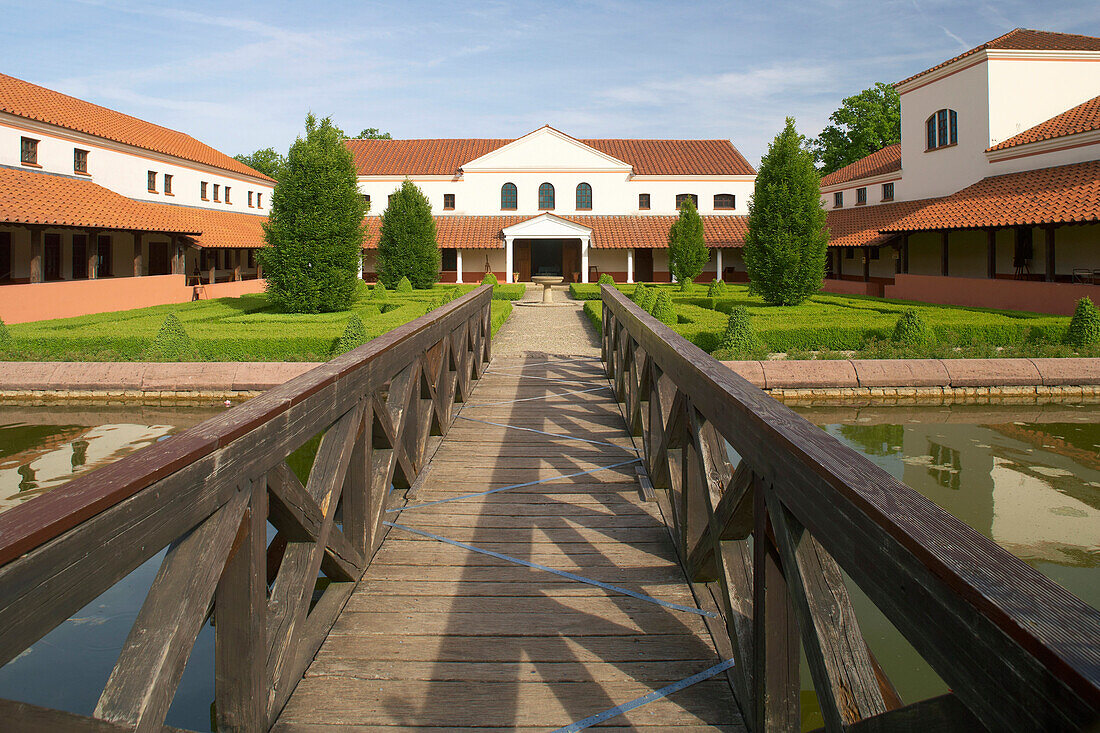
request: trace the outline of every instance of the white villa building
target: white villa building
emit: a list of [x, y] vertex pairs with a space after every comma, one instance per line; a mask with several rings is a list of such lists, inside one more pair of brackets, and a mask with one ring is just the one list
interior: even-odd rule
[[130, 308], [262, 289], [253, 251], [263, 244], [262, 230], [275, 181], [185, 134], [0, 73], [0, 317], [9, 322]]
[[[739, 248], [743, 245], [748, 200], [754, 190], [755, 170], [728, 140], [682, 140], [576, 139], [547, 125], [517, 139], [348, 140], [359, 175], [359, 189], [376, 211], [384, 210], [388, 196], [408, 177], [427, 195], [435, 216], [442, 255], [442, 281], [475, 282], [491, 271], [502, 281], [528, 281], [535, 274], [563, 275], [567, 282], [592, 282], [602, 273], [611, 274], [617, 282], [670, 281], [666, 237], [682, 200], [691, 197], [703, 218], [707, 243], [714, 253], [699, 280], [708, 281], [721, 271], [727, 280], [745, 279]], [[379, 216], [369, 216], [365, 273], [369, 280], [374, 268], [373, 248], [377, 246]]]
[[1091, 287], [1100, 281], [1100, 38], [1022, 29], [1016, 30], [895, 84], [901, 100], [901, 141], [822, 178], [821, 189], [832, 237], [828, 290], [874, 294], [906, 299], [1067, 313], [1082, 294], [1097, 298]]

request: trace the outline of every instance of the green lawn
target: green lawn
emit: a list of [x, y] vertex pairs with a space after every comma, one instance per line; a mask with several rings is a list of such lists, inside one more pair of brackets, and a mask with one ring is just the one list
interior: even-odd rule
[[[345, 329], [351, 313], [291, 314], [278, 312], [263, 294], [161, 306], [72, 318], [8, 325], [9, 338], [0, 344], [0, 361], [161, 361], [152, 342], [168, 314], [173, 313], [180, 319], [192, 345], [178, 358], [183, 361], [324, 361], [332, 357], [334, 345]], [[436, 306], [447, 292], [457, 287], [462, 295], [478, 286], [474, 285], [437, 285], [434, 289], [402, 294], [389, 291], [383, 301], [374, 300], [368, 288], [362, 288], [352, 310], [362, 319], [370, 339], [423, 315]], [[524, 287], [503, 285], [494, 289], [492, 320], [494, 334], [511, 312], [511, 301], [522, 297]]]
[[[707, 298], [707, 286], [697, 284], [689, 294], [682, 294], [677, 285], [660, 286], [672, 293], [679, 323], [674, 330], [703, 349], [722, 358], [757, 358], [767, 353], [786, 353], [793, 358], [839, 358], [853, 352], [865, 358], [922, 357], [1067, 356], [1073, 353], [1061, 343], [1069, 322], [1069, 317], [1020, 312], [946, 306], [820, 293], [801, 305], [788, 307], [766, 306], [760, 298], [749, 296], [747, 286], [729, 284], [724, 298]], [[730, 308], [740, 305], [747, 307], [753, 329], [764, 346], [755, 354], [732, 354], [718, 351]], [[889, 340], [900, 314], [909, 308], [920, 311], [935, 334], [935, 342], [923, 347], [898, 347]], [[573, 285], [572, 296], [585, 300], [589, 317], [599, 329], [602, 306], [597, 285]], [[633, 294], [634, 285], [616, 286], [627, 295]]]

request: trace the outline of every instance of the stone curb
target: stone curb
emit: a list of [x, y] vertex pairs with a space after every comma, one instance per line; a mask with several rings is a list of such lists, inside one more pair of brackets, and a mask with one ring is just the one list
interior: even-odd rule
[[186, 399], [206, 398], [207, 394], [218, 396], [258, 393], [279, 385], [316, 367], [320, 363], [304, 362], [179, 362], [173, 363], [127, 362], [0, 362], [0, 399], [10, 394], [41, 393], [56, 398], [58, 394], [92, 395], [96, 398], [131, 399], [135, 396], [180, 397]]

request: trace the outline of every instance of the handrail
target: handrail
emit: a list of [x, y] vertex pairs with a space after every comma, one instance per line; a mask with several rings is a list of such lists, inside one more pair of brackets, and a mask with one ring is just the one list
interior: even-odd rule
[[[732, 647], [756, 662], [740, 669], [733, 681], [751, 724], [758, 730], [784, 730], [798, 722], [786, 699], [797, 698], [797, 677], [776, 673], [798, 655], [800, 633], [828, 729], [835, 730], [862, 720], [900, 716], [894, 692], [861, 638], [837, 565], [860, 587], [954, 691], [952, 696], [916, 704], [927, 718], [971, 716], [967, 721], [994, 729], [1075, 730], [1097, 721], [1100, 708], [1100, 613], [909, 488], [881, 468], [770, 397], [636, 306], [613, 286], [602, 286], [603, 355], [632, 429], [643, 438], [647, 467], [661, 494], [687, 570], [711, 591], [726, 620]], [[742, 458], [736, 470], [727, 462], [723, 440]], [[744, 544], [751, 533], [753, 551]]]
[[[212, 609], [215, 618], [216, 704], [219, 728], [263, 731], [274, 721], [386, 533], [381, 517], [391, 497], [389, 486], [410, 487], [426, 463], [432, 439], [449, 429], [454, 403], [464, 401], [490, 358], [491, 286], [483, 286], [222, 414], [0, 514], [0, 665], [6, 663], [166, 546], [167, 553], [98, 704], [94, 717], [131, 729], [160, 730], [196, 636]], [[80, 718], [90, 731], [103, 724], [79, 717], [0, 700], [0, 713], [11, 726], [31, 720], [70, 728]], [[317, 435], [322, 436], [307, 482], [299, 482], [285, 458]], [[279, 531], [269, 546], [268, 521]], [[319, 571], [330, 580], [318, 587]]]

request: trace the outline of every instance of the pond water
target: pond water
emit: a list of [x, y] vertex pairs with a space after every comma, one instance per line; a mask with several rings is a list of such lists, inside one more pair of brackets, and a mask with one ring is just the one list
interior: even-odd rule
[[[989, 537], [1093, 606], [1100, 607], [1100, 406], [952, 407], [802, 408], [802, 414], [980, 532]], [[97, 467], [225, 410], [221, 408], [129, 407], [125, 408], [0, 407], [0, 512]], [[154, 557], [0, 670], [0, 696], [86, 714], [92, 711], [164, 554]], [[947, 688], [855, 586], [850, 585], [861, 627], [874, 654], [907, 703], [939, 694]], [[167, 720], [169, 725], [209, 731], [213, 696], [213, 632], [208, 623], [200, 634]], [[803, 668], [804, 729], [820, 726], [807, 668]], [[312, 444], [291, 462], [297, 473], [307, 473]]]

